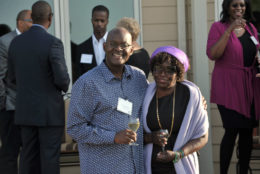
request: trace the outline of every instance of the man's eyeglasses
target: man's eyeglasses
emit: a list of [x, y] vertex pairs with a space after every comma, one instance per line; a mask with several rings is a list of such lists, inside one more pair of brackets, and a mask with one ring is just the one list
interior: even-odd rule
[[167, 75], [172, 75], [176, 73], [177, 71], [177, 70], [176, 66], [170, 66], [166, 67], [155, 65], [157, 66], [154, 66], [153, 72], [157, 74], [161, 74], [163, 72]]
[[32, 19], [24, 19], [21, 21], [32, 22]]
[[116, 49], [114, 48], [118, 48], [122, 50], [126, 49], [131, 46], [133, 46], [126, 43], [122, 44], [118, 44], [114, 42], [109, 42], [109, 45], [110, 47]]
[[245, 4], [241, 3], [235, 3], [237, 4], [232, 4], [233, 9], [234, 8], [237, 8], [239, 6], [243, 8], [244, 6], [245, 8]]

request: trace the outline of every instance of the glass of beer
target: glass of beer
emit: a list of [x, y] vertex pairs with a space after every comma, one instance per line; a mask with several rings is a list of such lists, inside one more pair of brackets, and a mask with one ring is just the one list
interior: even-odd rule
[[[131, 117], [129, 119], [128, 125], [129, 129], [135, 132], [137, 131], [140, 125], [140, 123], [139, 118], [135, 118]], [[128, 145], [133, 145], [137, 146], [139, 144], [135, 143], [131, 143]]]

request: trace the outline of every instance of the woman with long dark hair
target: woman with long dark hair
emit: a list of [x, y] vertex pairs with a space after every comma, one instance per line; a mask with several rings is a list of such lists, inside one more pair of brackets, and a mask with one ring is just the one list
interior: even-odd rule
[[239, 170], [241, 174], [248, 172], [250, 158], [252, 147], [252, 134], [253, 128], [257, 126], [260, 115], [260, 89], [260, 79], [256, 77], [257, 50], [259, 47], [256, 28], [249, 22], [252, 21], [249, 3], [245, 0], [224, 0], [222, 6], [223, 10], [221, 14], [221, 20], [212, 24], [208, 37], [207, 48], [207, 56], [216, 63], [212, 74], [211, 95], [211, 102], [217, 104], [221, 117], [225, 131], [220, 148], [220, 174], [227, 174], [237, 135], [239, 135], [238, 147], [239, 149]]

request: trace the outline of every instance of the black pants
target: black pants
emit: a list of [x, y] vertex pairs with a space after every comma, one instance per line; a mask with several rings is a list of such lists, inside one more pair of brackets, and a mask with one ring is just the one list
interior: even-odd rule
[[218, 105], [218, 108], [220, 112], [223, 123], [223, 124], [225, 131], [220, 147], [220, 173], [223, 174], [227, 174], [234, 148], [237, 136], [239, 136], [238, 143], [239, 162], [238, 160], [239, 167], [239, 174], [247, 174], [248, 172], [249, 165], [252, 148], [253, 139], [252, 135], [253, 131], [254, 124], [255, 125], [254, 120], [243, 118], [245, 117], [235, 111], [226, 108]]
[[240, 129], [236, 128], [227, 128], [226, 127], [224, 136], [221, 143], [220, 150], [220, 168], [221, 174], [227, 174], [231, 158], [233, 153], [235, 142], [237, 135], [239, 135], [238, 147], [239, 159], [238, 163], [239, 165], [239, 174], [247, 174], [248, 172], [249, 165], [252, 148], [252, 130], [254, 129], [247, 128], [249, 129], [243, 128]]
[[60, 149], [62, 134], [63, 136], [64, 126], [39, 127], [33, 126], [21, 126], [21, 131], [23, 146], [21, 153], [20, 162], [20, 166], [19, 170], [20, 174], [59, 174], [60, 172], [59, 160], [60, 154]]
[[18, 172], [18, 167], [17, 163], [21, 145], [21, 141], [20, 130], [18, 126], [14, 125], [14, 111], [7, 111], [3, 110], [1, 111], [0, 112], [0, 173], [3, 174], [17, 174]]

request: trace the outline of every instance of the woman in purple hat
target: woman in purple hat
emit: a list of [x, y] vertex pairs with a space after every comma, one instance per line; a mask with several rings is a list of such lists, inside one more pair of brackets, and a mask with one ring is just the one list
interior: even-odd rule
[[198, 159], [196, 151], [202, 148], [207, 143], [208, 137], [208, 121], [207, 112], [203, 107], [203, 101], [202, 96], [198, 87], [192, 83], [184, 79], [184, 73], [188, 70], [189, 62], [185, 53], [181, 50], [172, 46], [164, 46], [155, 50], [151, 57], [150, 64], [151, 69], [155, 82], [151, 83], [147, 89], [143, 105], [143, 122], [145, 135], [144, 136], [144, 143], [145, 169], [146, 173], [161, 174], [187, 174], [195, 174], [199, 173]]

